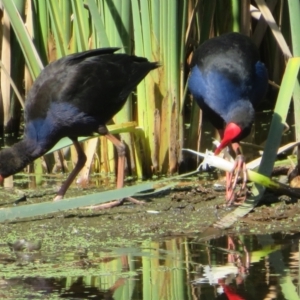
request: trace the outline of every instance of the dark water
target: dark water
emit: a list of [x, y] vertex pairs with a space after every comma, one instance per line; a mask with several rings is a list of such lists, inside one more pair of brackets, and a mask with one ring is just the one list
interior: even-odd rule
[[279, 233], [274, 235], [227, 236], [202, 242], [198, 237], [181, 237], [156, 241], [146, 240], [137, 247], [129, 248], [101, 249], [97, 252], [81, 251], [53, 253], [44, 253], [42, 248], [38, 251], [29, 252], [19, 251], [13, 252], [9, 255], [0, 254], [1, 279], [0, 284], [0, 299], [149, 299], [153, 300], [162, 299], [178, 300], [187, 299], [228, 299], [232, 300], [249, 299], [300, 299], [298, 295], [299, 273], [299, 244], [300, 234], [285, 235]]

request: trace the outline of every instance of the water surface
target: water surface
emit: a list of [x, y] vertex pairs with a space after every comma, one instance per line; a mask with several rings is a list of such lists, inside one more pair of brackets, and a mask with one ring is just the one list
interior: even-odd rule
[[42, 243], [41, 249], [32, 251], [25, 249], [14, 251], [2, 244], [0, 256], [1, 276], [2, 276], [0, 297], [14, 299], [149, 299], [153, 300], [162, 299], [178, 300], [189, 299], [300, 299], [297, 293], [299, 280], [299, 234], [287, 235], [276, 233], [271, 235], [241, 235], [237, 236], [225, 235], [216, 239], [202, 240], [199, 236], [164, 238], [156, 241], [146, 240], [134, 246], [120, 246], [110, 248], [84, 247], [82, 241], [78, 240], [78, 246], [59, 245], [50, 249], [44, 248]]

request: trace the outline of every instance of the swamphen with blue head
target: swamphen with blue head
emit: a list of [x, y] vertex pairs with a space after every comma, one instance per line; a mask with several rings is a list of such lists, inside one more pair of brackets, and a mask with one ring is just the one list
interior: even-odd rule
[[[215, 155], [219, 154], [230, 143], [237, 156], [235, 162], [235, 167], [231, 174], [227, 175], [226, 196], [227, 203], [231, 204], [235, 199], [234, 189], [236, 184], [237, 177], [242, 169], [246, 175], [245, 162], [240, 149], [239, 142], [250, 133], [255, 114], [254, 107], [264, 98], [268, 84], [268, 78], [267, 71], [263, 63], [259, 62], [259, 54], [257, 48], [250, 38], [238, 33], [228, 33], [209, 40], [200, 45], [194, 54], [191, 66], [191, 72], [188, 83], [189, 89], [197, 103], [216, 129], [220, 132], [221, 142], [215, 151]], [[242, 189], [245, 189], [246, 177], [245, 175]], [[232, 180], [235, 173], [235, 177], [232, 185]]]
[[109, 133], [106, 124], [124, 105], [129, 94], [150, 71], [158, 67], [158, 63], [149, 62], [146, 58], [114, 53], [119, 48], [103, 48], [70, 55], [62, 58], [48, 65], [41, 73], [34, 83], [27, 97], [25, 109], [25, 126], [24, 139], [11, 147], [0, 152], [0, 180], [22, 170], [25, 166], [44, 154], [49, 150], [63, 137], [68, 137], [72, 140], [78, 155], [78, 160], [75, 167], [61, 187], [54, 200], [62, 199], [70, 185], [85, 164], [86, 157], [77, 139], [80, 136], [89, 136], [96, 132], [107, 137], [117, 147], [118, 157], [118, 165], [117, 188], [123, 187], [124, 177], [125, 147], [118, 139]]

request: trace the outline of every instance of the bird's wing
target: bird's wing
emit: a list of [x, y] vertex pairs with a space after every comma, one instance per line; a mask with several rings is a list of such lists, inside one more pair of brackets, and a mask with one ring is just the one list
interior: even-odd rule
[[86, 58], [96, 56], [108, 54], [111, 54], [119, 50], [121, 48], [114, 47], [110, 48], [103, 48], [90, 50], [78, 53], [76, 53], [69, 55], [63, 58], [67, 61], [74, 61], [86, 59]]

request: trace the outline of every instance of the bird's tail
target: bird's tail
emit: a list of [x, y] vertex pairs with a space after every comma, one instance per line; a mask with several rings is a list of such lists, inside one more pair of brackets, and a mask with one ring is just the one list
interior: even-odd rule
[[150, 71], [155, 69], [161, 66], [162, 65], [158, 62], [149, 62], [146, 58], [134, 56], [131, 56], [133, 65], [130, 69], [131, 69], [131, 73], [127, 75], [129, 76], [128, 84], [123, 92], [122, 91], [122, 96], [126, 96], [127, 97], [132, 90], [145, 78]]

